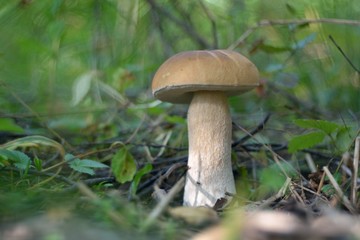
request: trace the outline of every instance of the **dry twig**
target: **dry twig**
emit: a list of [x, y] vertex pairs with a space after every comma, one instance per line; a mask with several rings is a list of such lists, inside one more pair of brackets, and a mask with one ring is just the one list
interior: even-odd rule
[[353, 205], [356, 206], [357, 206], [357, 183], [358, 169], [360, 154], [360, 137], [357, 137], [355, 141], [354, 155], [353, 164], [353, 169], [351, 194], [351, 200]]
[[233, 50], [246, 40], [253, 32], [258, 29], [258, 28], [271, 26], [276, 25], [293, 25], [314, 24], [326, 23], [331, 24], [338, 24], [356, 26], [360, 26], [360, 21], [343, 19], [319, 18], [321, 19], [308, 19], [286, 20], [281, 19], [277, 20], [263, 20], [257, 23], [252, 27], [248, 28], [237, 40], [228, 47], [229, 50]]
[[[122, 216], [115, 211], [114, 211], [111, 209], [105, 208], [107, 209], [104, 209], [107, 216], [115, 223], [120, 226], [124, 227], [129, 225], [127, 220]], [[88, 197], [93, 201], [96, 202], [100, 202], [101, 199], [87, 186], [81, 182], [79, 182], [78, 181], [77, 186], [80, 192], [84, 195]]]
[[201, 48], [207, 49], [211, 48], [211, 46], [196, 30], [193, 26], [186, 22], [182, 21], [176, 17], [171, 13], [164, 8], [160, 6], [161, 5], [154, 0], [147, 0], [147, 1], [151, 7], [153, 9], [159, 13], [157, 14], [160, 14], [164, 16], [172, 22], [179, 27], [190, 37], [196, 42], [198, 43]]
[[355, 214], [356, 212], [356, 210], [346, 195], [344, 195], [344, 194], [337, 182], [329, 170], [328, 167], [324, 166], [323, 169], [325, 173], [329, 179], [335, 190], [337, 194], [342, 201], [344, 205], [351, 213]]
[[160, 216], [163, 211], [167, 208], [170, 202], [183, 187], [184, 187], [185, 179], [183, 176], [171, 189], [166, 196], [164, 196], [153, 210], [145, 221], [144, 226], [145, 229], [149, 227], [154, 221], [154, 220]]
[[308, 165], [311, 172], [312, 173], [318, 172], [317, 171], [317, 169], [313, 160], [310, 154], [308, 153], [305, 154], [305, 159]]
[[344, 52], [340, 46], [339, 46], [331, 35], [329, 35], [329, 38], [337, 48], [340, 52], [342, 55], [347, 61], [351, 66], [357, 73], [360, 73], [360, 71], [352, 62], [349, 58]]

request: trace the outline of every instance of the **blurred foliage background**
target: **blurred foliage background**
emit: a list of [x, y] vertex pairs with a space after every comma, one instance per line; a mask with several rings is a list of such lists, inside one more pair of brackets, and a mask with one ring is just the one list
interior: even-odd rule
[[[46, 1], [11, 1], [1, 0], [0, 22], [1, 26], [0, 61], [0, 78], [7, 86], [1, 88], [0, 106], [3, 113], [25, 113], [29, 112], [10, 93], [14, 93], [38, 114], [50, 116], [56, 113], [104, 110], [124, 103], [126, 97], [136, 104], [153, 101], [150, 91], [150, 84], [152, 76], [161, 63], [170, 56], [181, 51], [199, 49], [228, 48], [247, 30], [262, 19], [314, 19], [325, 18], [348, 19], [359, 19], [360, 7], [356, 0], [340, 1], [300, 1], [294, 2], [279, 0], [275, 2], [252, 0], [235, 0], [221, 1], [201, 0], [197, 1], [111, 0], [73, 1], [62, 0]], [[315, 109], [339, 117], [339, 113], [352, 112], [357, 115], [360, 109], [359, 90], [359, 76], [346, 61], [328, 37], [333, 37], [356, 67], [360, 65], [358, 56], [360, 49], [358, 42], [360, 31], [359, 26], [330, 23], [317, 24], [295, 24], [266, 26], [255, 29], [251, 35], [234, 48], [248, 57], [258, 66], [263, 80], [282, 90], [259, 99], [249, 95], [237, 97], [236, 102], [242, 102], [233, 109], [243, 112], [276, 111], [288, 104], [288, 99], [280, 94], [289, 94], [298, 100], [295, 107]]]

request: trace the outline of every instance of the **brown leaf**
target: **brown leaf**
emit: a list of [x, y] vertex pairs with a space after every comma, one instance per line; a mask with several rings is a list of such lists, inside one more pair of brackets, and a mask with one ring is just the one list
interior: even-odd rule
[[180, 219], [186, 222], [187, 223], [194, 225], [201, 225], [218, 221], [219, 218], [216, 211], [210, 208], [204, 207], [190, 207], [180, 206], [182, 207], [169, 208], [168, 211], [171, 216], [175, 218]]

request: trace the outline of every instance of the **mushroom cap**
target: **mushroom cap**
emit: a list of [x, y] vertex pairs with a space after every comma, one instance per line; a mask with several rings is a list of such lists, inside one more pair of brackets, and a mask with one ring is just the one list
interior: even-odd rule
[[190, 51], [178, 53], [170, 58], [162, 64], [155, 74], [152, 83], [152, 91], [154, 96], [162, 101], [176, 103], [190, 103], [194, 92], [199, 91], [223, 91], [229, 96], [241, 94], [259, 85], [259, 74], [255, 65], [245, 57], [237, 52], [226, 50], [204, 50], [200, 51]]

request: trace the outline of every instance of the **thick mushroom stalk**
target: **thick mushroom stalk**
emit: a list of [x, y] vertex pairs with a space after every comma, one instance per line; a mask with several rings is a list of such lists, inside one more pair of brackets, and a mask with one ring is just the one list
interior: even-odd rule
[[227, 97], [222, 91], [200, 91], [195, 92], [188, 111], [189, 158], [188, 161], [188, 169], [185, 187], [184, 198], [184, 205], [191, 206], [206, 206], [213, 207], [218, 199], [230, 197], [226, 193], [236, 194], [235, 186], [231, 162], [231, 118], [227, 101]]

